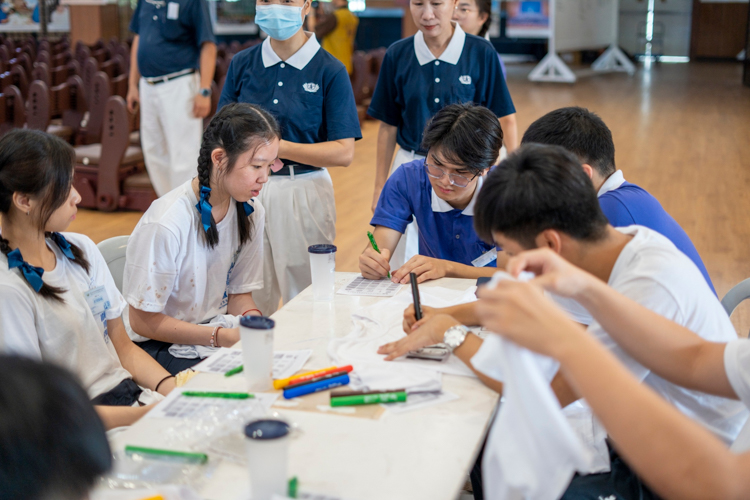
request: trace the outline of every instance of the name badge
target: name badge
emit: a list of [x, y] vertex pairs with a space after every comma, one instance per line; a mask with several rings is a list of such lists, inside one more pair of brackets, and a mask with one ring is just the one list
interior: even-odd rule
[[497, 259], [497, 249], [493, 248], [472, 261], [472, 265], [476, 267], [484, 267], [493, 261]]
[[99, 286], [84, 293], [85, 299], [95, 319], [99, 320], [103, 324], [104, 328], [103, 335], [105, 339], [105, 343], [109, 341], [108, 336], [108, 329], [107, 325], [106, 312], [111, 306], [107, 293], [104, 286]]
[[167, 19], [173, 20], [177, 20], [179, 15], [179, 3], [175, 2], [169, 2], [167, 5], [168, 9], [167, 14]]

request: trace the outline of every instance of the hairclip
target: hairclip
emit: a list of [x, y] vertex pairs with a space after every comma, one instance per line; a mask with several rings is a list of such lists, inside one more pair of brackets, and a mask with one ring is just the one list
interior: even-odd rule
[[195, 206], [201, 217], [201, 222], [205, 231], [208, 232], [211, 226], [212, 216], [212, 206], [208, 200], [211, 192], [211, 188], [206, 186], [200, 186], [200, 200]]

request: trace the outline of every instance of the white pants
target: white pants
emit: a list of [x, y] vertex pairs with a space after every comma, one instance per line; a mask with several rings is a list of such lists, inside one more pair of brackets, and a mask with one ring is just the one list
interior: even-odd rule
[[264, 262], [263, 266], [264, 288], [253, 293], [253, 298], [264, 315], [268, 316], [277, 310], [281, 298], [285, 304], [311, 284], [311, 274], [308, 247], [314, 244], [333, 244], [336, 232], [335, 226], [336, 214], [332, 180], [326, 169], [315, 172], [295, 175], [293, 179], [289, 176], [271, 176], [258, 197], [265, 208], [264, 251]]
[[197, 160], [200, 150], [203, 128], [203, 120], [193, 116], [194, 97], [198, 93], [200, 77], [196, 73], [151, 86], [142, 77], [139, 86], [140, 99], [141, 127], [140, 134], [145, 163], [151, 183], [158, 196], [163, 195], [194, 177], [197, 171]]
[[[419, 253], [418, 225], [415, 218], [407, 227], [392, 255], [390, 261], [390, 266], [391, 270], [395, 270], [399, 268], [411, 258]], [[404, 150], [399, 148], [393, 161], [389, 175], [390, 175], [401, 165], [424, 157], [413, 152]]]

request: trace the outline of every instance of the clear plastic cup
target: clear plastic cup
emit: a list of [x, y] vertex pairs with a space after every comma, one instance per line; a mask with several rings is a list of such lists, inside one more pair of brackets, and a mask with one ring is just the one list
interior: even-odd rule
[[270, 500], [275, 494], [286, 498], [288, 491], [288, 454], [290, 430], [290, 425], [282, 420], [272, 419], [261, 419], [249, 423], [245, 428], [247, 454], [251, 496], [252, 500]]
[[240, 319], [240, 337], [242, 349], [243, 367], [243, 373], [248, 385], [248, 391], [269, 391], [273, 389], [272, 377], [273, 365], [273, 335], [275, 324], [274, 320], [261, 316], [245, 316]]
[[335, 274], [335, 254], [337, 250], [336, 246], [327, 244], [309, 245], [308, 250], [310, 258], [313, 294], [314, 301], [332, 301], [334, 296]]

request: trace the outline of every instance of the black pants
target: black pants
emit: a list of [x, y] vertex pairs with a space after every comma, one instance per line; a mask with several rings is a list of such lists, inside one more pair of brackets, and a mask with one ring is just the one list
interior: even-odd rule
[[659, 500], [660, 498], [647, 487], [612, 446], [608, 441], [611, 469], [609, 473], [593, 474], [581, 476], [576, 473], [561, 500], [598, 500], [602, 498], [609, 500]]
[[154, 340], [150, 340], [143, 342], [135, 342], [139, 346], [152, 357], [173, 376], [184, 370], [192, 367], [202, 360], [199, 358], [190, 359], [182, 358], [176, 358], [167, 351], [172, 344]]
[[[608, 442], [611, 467], [610, 472], [598, 474], [583, 475], [575, 474], [561, 500], [660, 500], [660, 498], [648, 488]], [[482, 472], [481, 468], [484, 449], [483, 445], [470, 475], [475, 500], [483, 500], [482, 477]]]
[[131, 379], [125, 379], [111, 390], [99, 395], [92, 399], [92, 404], [106, 406], [131, 406], [137, 401], [143, 390]]

